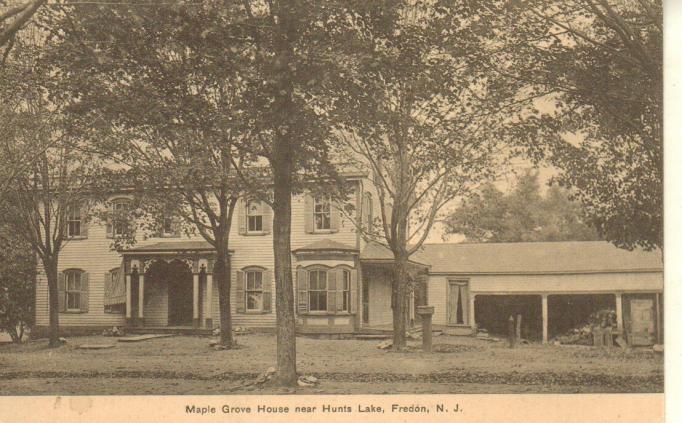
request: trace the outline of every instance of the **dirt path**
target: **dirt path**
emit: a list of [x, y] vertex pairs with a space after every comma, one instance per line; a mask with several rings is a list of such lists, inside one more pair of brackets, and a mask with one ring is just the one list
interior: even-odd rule
[[[355, 373], [311, 373], [322, 381], [320, 387], [300, 389], [296, 393], [362, 393], [369, 392], [390, 393], [400, 386], [404, 390], [428, 388], [425, 392], [496, 393], [517, 392], [530, 393], [557, 392], [663, 392], [663, 378], [654, 374], [648, 377], [636, 376], [617, 376], [602, 374], [562, 373], [501, 373], [473, 372], [463, 369], [455, 372], [419, 374]], [[251, 387], [234, 389], [243, 382], [255, 380], [257, 373], [237, 373], [233, 372], [210, 376], [179, 372], [122, 371], [106, 372], [37, 372], [25, 371], [3, 373], [3, 385], [0, 389], [0, 394], [18, 394], [36, 392], [36, 388], [43, 386], [46, 393], [92, 394], [97, 393], [115, 394], [136, 393], [180, 394], [187, 390], [197, 393], [205, 393], [225, 392], [237, 393], [255, 391], [265, 393], [274, 390], [270, 388]], [[147, 392], [147, 387], [153, 387], [153, 391]], [[53, 392], [56, 387], [60, 392]]]

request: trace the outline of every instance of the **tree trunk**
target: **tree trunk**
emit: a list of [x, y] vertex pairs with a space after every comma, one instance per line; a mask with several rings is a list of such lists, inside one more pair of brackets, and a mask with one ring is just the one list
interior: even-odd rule
[[273, 244], [275, 264], [275, 284], [277, 328], [277, 355], [278, 383], [285, 386], [295, 386], [297, 381], [296, 362], [296, 348], [293, 281], [291, 258], [291, 205], [292, 185], [291, 174], [291, 153], [288, 144], [279, 140], [275, 145], [275, 152], [276, 164], [274, 171], [273, 234]]
[[296, 364], [296, 348], [293, 281], [291, 259], [291, 201], [293, 186], [292, 176], [294, 165], [294, 135], [297, 124], [292, 100], [294, 76], [292, 72], [293, 50], [292, 41], [296, 35], [296, 26], [293, 1], [283, 0], [278, 2], [273, 14], [277, 15], [279, 23], [275, 28], [274, 51], [275, 49], [274, 72], [278, 84], [272, 108], [274, 112], [273, 121], [276, 133], [272, 148], [272, 157], [270, 161], [273, 173], [273, 245], [275, 265], [275, 280], [277, 331], [277, 383], [286, 386], [296, 386], [297, 379]]
[[214, 279], [218, 286], [220, 314], [220, 345], [230, 349], [233, 345], [233, 340], [230, 303], [231, 279], [231, 266], [228, 249], [220, 244], [216, 249], [216, 262], [213, 271]]
[[49, 320], [49, 347], [57, 347], [61, 345], [59, 338], [59, 301], [58, 278], [58, 262], [57, 258], [52, 260], [44, 260], [43, 262], [46, 273], [48, 285]]
[[392, 285], [392, 306], [393, 328], [393, 350], [397, 351], [403, 349], [406, 344], [406, 327], [405, 310], [406, 312], [405, 301], [406, 283], [408, 279], [407, 261], [407, 257], [398, 256], [394, 258]]
[[14, 327], [10, 324], [9, 326], [4, 328], [6, 332], [10, 335], [10, 339], [11, 338], [13, 343], [20, 343], [21, 341], [21, 337], [18, 333], [16, 327]]

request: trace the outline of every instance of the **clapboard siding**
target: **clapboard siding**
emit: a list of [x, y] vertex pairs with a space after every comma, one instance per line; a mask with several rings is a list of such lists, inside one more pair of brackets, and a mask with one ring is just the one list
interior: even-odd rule
[[369, 295], [369, 325], [382, 325], [392, 323], [391, 292], [390, 281], [386, 272], [377, 267], [369, 267], [363, 267], [363, 277], [364, 283], [368, 283]]
[[428, 279], [427, 291], [428, 305], [434, 306], [434, 312], [432, 319], [433, 324], [443, 325], [446, 321], [446, 297], [447, 277], [441, 276], [430, 276]]
[[[88, 228], [88, 238], [80, 240], [70, 240], [64, 246], [59, 258], [59, 270], [72, 269], [81, 269], [89, 274], [89, 313], [70, 314], [60, 313], [60, 325], [67, 326], [119, 326], [125, 323], [124, 314], [104, 313], [104, 274], [121, 265], [121, 256], [110, 249], [111, 239], [106, 238], [105, 227], [91, 221]], [[39, 269], [36, 290], [36, 325], [45, 326], [49, 324], [47, 279], [43, 269]]]
[[[104, 313], [104, 273], [121, 265], [121, 256], [111, 249], [112, 240], [106, 237], [105, 227], [101, 222], [93, 221], [88, 224], [88, 239], [68, 241], [60, 254], [59, 271], [71, 268], [81, 269], [89, 273], [90, 280], [89, 305], [89, 312], [80, 314], [60, 314], [60, 326], [116, 326], [125, 324], [125, 314]], [[260, 266], [273, 271], [274, 265], [272, 235], [242, 235], [238, 233], [238, 219], [236, 218], [230, 234], [229, 248], [235, 252], [231, 257], [232, 273], [231, 306], [234, 324], [246, 326], [274, 326], [276, 305], [273, 279], [272, 294], [272, 313], [250, 314], [236, 313], [235, 300], [236, 271], [249, 266]], [[354, 247], [358, 245], [358, 235], [353, 222], [343, 215], [340, 220], [338, 233], [310, 234], [305, 233], [304, 196], [299, 194], [292, 199], [292, 249], [300, 248], [322, 239], [330, 239]], [[144, 312], [145, 324], [151, 326], [163, 326], [167, 324], [168, 312], [168, 301], [166, 287], [163, 283], [145, 280], [146, 303]], [[49, 324], [47, 297], [47, 282], [44, 272], [39, 271], [36, 293], [36, 323], [41, 327]], [[214, 280], [212, 315], [215, 327], [219, 324], [219, 306], [218, 283]], [[157, 238], [140, 236], [136, 247], [162, 242], [177, 242], [179, 238]], [[201, 300], [205, 311], [206, 295], [206, 284], [201, 284]], [[199, 237], [187, 237], [183, 235], [182, 239], [202, 239]], [[291, 259], [295, 270], [295, 259]]]

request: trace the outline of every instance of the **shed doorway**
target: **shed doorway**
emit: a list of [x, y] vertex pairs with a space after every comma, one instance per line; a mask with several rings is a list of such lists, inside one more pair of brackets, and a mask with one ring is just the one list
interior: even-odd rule
[[503, 337], [508, 336], [508, 322], [510, 315], [515, 317], [520, 314], [522, 319], [521, 330], [521, 334], [522, 338], [532, 340], [542, 340], [542, 297], [538, 295], [484, 295], [478, 294], [475, 298], [475, 319], [478, 329], [483, 329], [492, 335]]

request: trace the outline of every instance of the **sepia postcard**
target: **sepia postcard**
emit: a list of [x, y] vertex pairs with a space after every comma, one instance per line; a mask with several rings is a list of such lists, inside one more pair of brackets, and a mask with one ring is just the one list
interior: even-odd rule
[[672, 399], [679, 393], [679, 338], [675, 333], [680, 302], [677, 227], [680, 222], [677, 162], [682, 65], [675, 49], [682, 6], [660, 0], [451, 0], [349, 1], [333, 0], [0, 0], [0, 421], [247, 421], [624, 422], [673, 422], [681, 412]]

